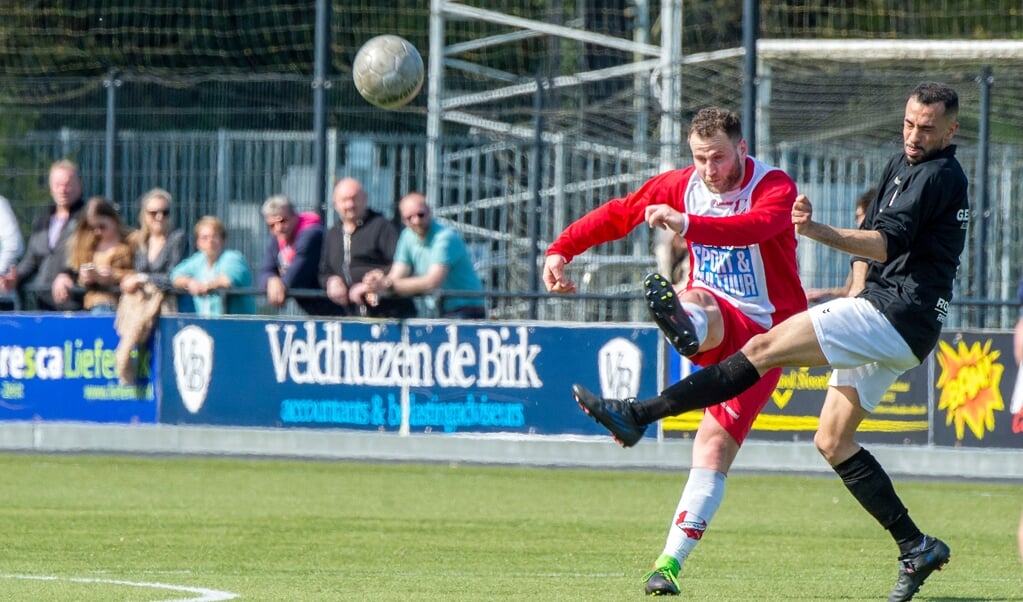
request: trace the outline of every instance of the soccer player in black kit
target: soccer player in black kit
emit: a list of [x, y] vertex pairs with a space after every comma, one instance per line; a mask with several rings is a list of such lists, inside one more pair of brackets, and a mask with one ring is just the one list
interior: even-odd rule
[[[755, 384], [765, 372], [778, 367], [829, 366], [833, 368], [814, 441], [817, 448], [861, 505], [889, 532], [899, 547], [899, 576], [888, 602], [910, 601], [928, 576], [948, 563], [951, 551], [943, 541], [920, 532], [894, 489], [891, 479], [873, 456], [855, 441], [855, 432], [899, 375], [922, 362], [935, 346], [947, 314], [969, 220], [966, 177], [955, 155], [956, 147], [951, 142], [958, 128], [958, 95], [952, 87], [937, 83], [923, 83], [914, 89], [906, 104], [903, 128], [904, 150], [888, 162], [860, 229], [836, 228], [813, 220], [812, 205], [804, 195], [798, 196], [791, 215], [797, 233], [852, 255], [853, 286], [849, 296], [815, 306], [750, 339], [742, 349], [720, 363], [702, 369], [645, 401], [603, 399], [576, 384], [573, 391], [582, 408], [622, 441], [637, 441], [636, 433], [656, 420], [726, 401]], [[677, 337], [693, 330], [682, 321], [669, 335]], [[662, 329], [679, 321], [658, 320]]]

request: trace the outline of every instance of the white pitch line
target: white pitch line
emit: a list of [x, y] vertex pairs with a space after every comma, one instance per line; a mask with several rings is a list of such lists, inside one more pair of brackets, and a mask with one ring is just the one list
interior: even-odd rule
[[92, 583], [116, 585], [135, 587], [142, 587], [197, 594], [201, 597], [180, 598], [172, 600], [164, 600], [160, 602], [220, 602], [237, 598], [238, 594], [209, 589], [150, 582], [135, 582], [122, 580], [91, 578], [83, 578], [10, 574], [0, 574], [0, 578], [7, 579], [16, 579], [46, 581], [65, 581], [77, 583]]

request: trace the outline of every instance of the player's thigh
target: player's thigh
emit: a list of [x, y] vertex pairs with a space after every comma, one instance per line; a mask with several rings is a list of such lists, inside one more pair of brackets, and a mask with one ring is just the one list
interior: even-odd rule
[[[768, 372], [754, 385], [734, 398], [708, 407], [705, 411], [704, 422], [715, 421], [713, 428], [708, 427], [707, 433], [728, 433], [727, 448], [734, 452], [741, 446], [750, 432], [757, 417], [769, 401], [778, 384], [781, 374], [780, 368]], [[734, 456], [727, 458], [729, 464]]]
[[827, 359], [818, 341], [817, 334], [810, 316], [806, 311], [790, 317], [763, 334], [750, 339], [743, 348], [744, 353], [753, 364], [762, 370], [783, 367], [810, 367], [826, 365]]
[[[742, 348], [752, 336], [763, 333], [765, 329], [736, 307], [714, 295], [704, 292], [713, 299], [717, 310], [713, 317], [708, 315], [708, 341], [716, 340], [717, 344], [703, 345], [705, 349], [692, 358], [693, 363], [702, 366], [707, 366], [720, 362]], [[717, 331], [717, 339], [711, 338]]]

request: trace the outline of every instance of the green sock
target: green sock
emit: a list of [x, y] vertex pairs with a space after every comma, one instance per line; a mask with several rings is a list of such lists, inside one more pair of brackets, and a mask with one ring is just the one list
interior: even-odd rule
[[670, 555], [662, 554], [657, 559], [654, 564], [654, 569], [668, 568], [672, 575], [675, 576], [679, 573], [680, 565], [677, 559]]

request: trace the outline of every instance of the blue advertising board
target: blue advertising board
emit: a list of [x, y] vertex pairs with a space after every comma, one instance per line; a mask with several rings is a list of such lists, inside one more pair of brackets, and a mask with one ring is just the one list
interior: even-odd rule
[[202, 318], [180, 316], [161, 319], [161, 366], [164, 373], [160, 421], [175, 424], [200, 424], [269, 427], [336, 427], [397, 431], [400, 424], [400, 388], [394, 385], [403, 360], [395, 354], [402, 346], [402, 330], [398, 322], [268, 320], [248, 318]]
[[158, 381], [153, 372], [152, 343], [138, 351], [138, 381], [132, 385], [120, 384], [115, 364], [115, 352], [119, 339], [113, 325], [113, 316], [42, 314], [0, 314], [0, 420], [86, 421], [108, 423], [152, 423], [156, 422], [157, 404], [152, 383]]
[[512, 432], [546, 434], [608, 434], [579, 409], [571, 394], [571, 385], [578, 383], [605, 397], [651, 397], [659, 392], [657, 378], [657, 347], [660, 335], [654, 327], [612, 327], [585, 325], [543, 325], [519, 323], [489, 324], [485, 322], [447, 323], [410, 323], [409, 337], [436, 350], [437, 379], [433, 382], [412, 382], [409, 388], [409, 428], [411, 432]]
[[511, 323], [420, 321], [299, 320], [211, 319], [177, 317], [161, 320], [163, 390], [160, 422], [275, 427], [339, 428], [380, 431], [465, 433], [607, 434], [579, 410], [571, 395], [571, 385], [577, 381], [608, 397], [651, 396], [657, 392], [657, 332], [653, 327], [557, 325]]

